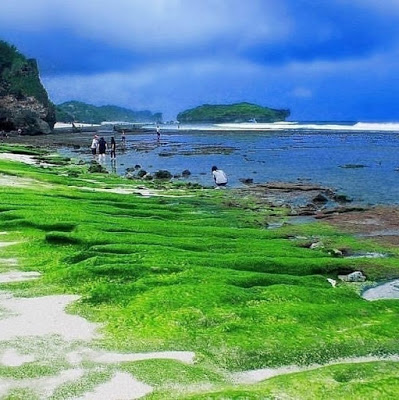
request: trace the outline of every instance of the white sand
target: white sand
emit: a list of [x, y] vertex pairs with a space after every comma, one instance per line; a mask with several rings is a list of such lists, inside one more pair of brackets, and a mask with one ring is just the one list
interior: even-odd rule
[[[0, 321], [0, 343], [14, 341], [17, 347], [24, 343], [23, 355], [14, 347], [8, 348], [0, 354], [0, 365], [11, 367], [18, 367], [29, 362], [36, 362], [40, 364], [42, 355], [29, 345], [30, 341], [34, 342], [39, 339], [45, 342], [50, 335], [56, 335], [66, 342], [59, 342], [55, 357], [68, 362], [72, 368], [61, 371], [58, 375], [54, 376], [30, 379], [10, 379], [0, 378], [0, 397], [6, 396], [10, 390], [21, 388], [30, 389], [42, 399], [47, 399], [52, 396], [55, 390], [65, 383], [77, 381], [86, 373], [97, 367], [83, 367], [86, 361], [99, 365], [151, 359], [172, 359], [187, 363], [193, 363], [194, 353], [181, 351], [125, 354], [94, 350], [89, 347], [92, 340], [99, 337], [97, 332], [99, 324], [91, 323], [81, 317], [67, 314], [64, 309], [71, 303], [79, 299], [79, 296], [70, 295], [48, 296], [32, 298], [16, 298], [11, 293], [0, 291], [0, 310], [6, 310]], [[152, 391], [152, 387], [135, 379], [131, 374], [117, 371], [110, 381], [98, 385], [94, 390], [89, 391], [78, 399], [83, 400], [125, 400], [136, 399], [144, 396]], [[10, 271], [0, 275], [0, 283], [14, 282], [29, 279], [35, 279], [41, 275], [37, 272]], [[68, 352], [69, 345], [65, 343], [69, 343], [74, 347], [78, 344], [78, 350]], [[14, 244], [18, 242], [2, 242], [3, 246]]]
[[0, 264], [3, 264], [9, 266], [14, 266], [18, 265], [18, 260], [15, 258], [0, 258]]
[[170, 359], [190, 364], [194, 362], [195, 353], [186, 351], [170, 351], [160, 352], [138, 353], [118, 353], [92, 350], [85, 348], [87, 349], [81, 349], [77, 351], [71, 352], [66, 355], [67, 360], [72, 364], [79, 364], [85, 361], [90, 361], [103, 364], [114, 364], [124, 362], [129, 362], [146, 360], [151, 359]]
[[60, 296], [47, 296], [35, 298], [16, 298], [9, 294], [0, 294], [0, 307], [9, 310], [13, 315], [0, 321], [0, 340], [11, 340], [19, 337], [59, 335], [66, 340], [90, 340], [96, 337], [96, 333], [97, 325], [89, 322], [78, 316], [66, 314], [64, 310], [67, 305], [77, 300], [79, 296], [68, 295]]
[[0, 160], [5, 160], [21, 162], [32, 165], [37, 164], [37, 162], [32, 155], [17, 154], [11, 153], [0, 153]]
[[[31, 389], [40, 395], [40, 399], [46, 399], [51, 396], [57, 388], [63, 384], [76, 380], [82, 377], [85, 371], [81, 369], [68, 369], [70, 370], [65, 370], [56, 376], [39, 378], [35, 379], [23, 379], [18, 381], [13, 379], [4, 379], [0, 380], [0, 397], [5, 396], [11, 389], [20, 388], [24, 388]], [[105, 399], [99, 399], [97, 400], [107, 400]]]
[[152, 387], [136, 380], [128, 373], [117, 372], [110, 381], [99, 385], [92, 391], [87, 393], [83, 396], [74, 400], [125, 400], [138, 399], [153, 391]]
[[247, 371], [233, 374], [233, 380], [235, 383], [248, 384], [258, 383], [258, 382], [269, 379], [273, 377], [282, 375], [313, 370], [329, 366], [343, 364], [354, 364], [371, 362], [390, 361], [399, 362], [399, 355], [394, 355], [385, 357], [379, 356], [357, 357], [345, 358], [332, 361], [326, 364], [314, 364], [307, 366], [302, 366], [294, 365], [275, 368], [269, 368]]
[[29, 362], [35, 361], [35, 357], [32, 355], [26, 355], [20, 354], [17, 350], [12, 348], [13, 349], [8, 349], [5, 351], [3, 353], [0, 357], [0, 364], [11, 367], [17, 367]]
[[[54, 129], [56, 129], [68, 128], [72, 129], [72, 123], [65, 123], [57, 122], [56, 124], [55, 122]], [[79, 128], [86, 127], [91, 127], [95, 128], [97, 127], [101, 127], [101, 125], [100, 124], [96, 124], [78, 123], [74, 123], [75, 127]]]
[[[168, 198], [182, 197], [180, 196], [163, 193], [162, 191], [151, 190], [146, 188], [127, 188], [123, 187], [105, 188], [83, 187], [74, 187], [77, 189], [95, 192], [101, 192], [121, 194], [131, 195], [132, 194], [137, 194], [146, 197], [170, 197]], [[193, 197], [193, 195], [184, 194], [184, 197]]]
[[6, 283], [24, 281], [40, 278], [41, 274], [37, 272], [32, 272], [12, 271], [8, 271], [10, 272], [2, 273], [0, 275], [0, 283]]
[[0, 153], [0, 160], [6, 160], [11, 161], [20, 162], [31, 165], [37, 165], [46, 167], [51, 166], [51, 164], [37, 160], [36, 157], [37, 156], [21, 154], [7, 153]]
[[43, 186], [45, 185], [43, 183], [27, 178], [22, 178], [15, 176], [0, 174], [0, 186], [17, 187], [31, 187], [35, 185], [38, 186]]
[[17, 244], [21, 242], [17, 242], [15, 241], [13, 242], [0, 242], [0, 248], [5, 247], [11, 246]]

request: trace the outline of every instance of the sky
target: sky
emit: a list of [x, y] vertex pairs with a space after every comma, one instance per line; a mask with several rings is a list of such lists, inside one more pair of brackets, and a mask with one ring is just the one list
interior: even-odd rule
[[165, 120], [174, 120], [178, 112], [203, 104], [229, 104], [244, 101], [274, 108], [290, 109], [292, 121], [399, 121], [399, 0], [111, 0], [0, 0], [0, 38], [14, 45], [27, 57], [37, 59], [42, 81], [53, 103], [77, 100], [96, 105], [112, 104], [136, 110], [149, 110], [163, 113]]

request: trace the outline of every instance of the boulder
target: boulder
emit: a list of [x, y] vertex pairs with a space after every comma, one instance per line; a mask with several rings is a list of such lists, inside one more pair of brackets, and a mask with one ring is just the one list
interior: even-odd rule
[[363, 282], [367, 279], [366, 278], [361, 271], [355, 271], [347, 275], [338, 275], [338, 278], [343, 281], [348, 282]]
[[313, 202], [317, 204], [324, 204], [328, 202], [328, 198], [322, 194], [320, 193], [312, 199]]
[[155, 179], [159, 179], [168, 180], [172, 178], [172, 174], [169, 171], [165, 170], [157, 170], [159, 171], [155, 172], [154, 177]]

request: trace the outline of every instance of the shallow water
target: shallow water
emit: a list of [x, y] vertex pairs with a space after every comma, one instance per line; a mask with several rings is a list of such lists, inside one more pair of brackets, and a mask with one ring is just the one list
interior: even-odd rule
[[[149, 133], [127, 135], [128, 151], [118, 153], [114, 171], [123, 176], [126, 168], [139, 164], [147, 171], [154, 172], [159, 169], [166, 169], [176, 175], [188, 168], [192, 173], [186, 180], [207, 185], [213, 184], [210, 168], [215, 164], [228, 174], [230, 187], [241, 186], [240, 178], [251, 178], [258, 183], [272, 181], [297, 181], [298, 179], [331, 187], [351, 197], [356, 201], [368, 204], [399, 204], [399, 171], [395, 171], [399, 166], [399, 133], [393, 132], [306, 130], [290, 130], [273, 131], [163, 131], [161, 141], [157, 143], [155, 134]], [[110, 160], [106, 159], [103, 163], [111, 170]], [[118, 147], [120, 137], [116, 136]]]
[[395, 279], [397, 280], [390, 281], [371, 288], [367, 289], [362, 293], [362, 297], [368, 300], [389, 299], [399, 299], [399, 279]]

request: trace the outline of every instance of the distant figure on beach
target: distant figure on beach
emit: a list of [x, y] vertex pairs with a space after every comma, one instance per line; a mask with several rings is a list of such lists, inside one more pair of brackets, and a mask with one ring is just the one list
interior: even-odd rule
[[121, 135], [122, 146], [125, 147], [126, 143], [126, 137], [125, 132], [126, 131], [122, 130], [122, 137]]
[[98, 137], [97, 135], [94, 135], [91, 146], [91, 151], [93, 156], [95, 156], [97, 152], [98, 144], [99, 144]]
[[107, 143], [104, 138], [105, 137], [101, 137], [98, 143], [98, 148], [99, 156], [104, 158], [107, 147]]
[[223, 170], [219, 169], [218, 168], [217, 166], [213, 166], [212, 168], [212, 172], [215, 184], [216, 184], [216, 189], [221, 188], [219, 187], [224, 187], [226, 186], [228, 181], [227, 176]]
[[161, 134], [159, 125], [157, 125], [156, 129], [157, 137], [158, 142], [160, 139]]
[[116, 156], [116, 145], [115, 138], [113, 137], [111, 137], [110, 152], [111, 160], [115, 160]]
[[21, 136], [22, 132], [22, 130], [20, 127], [17, 132], [18, 132], [18, 136]]

